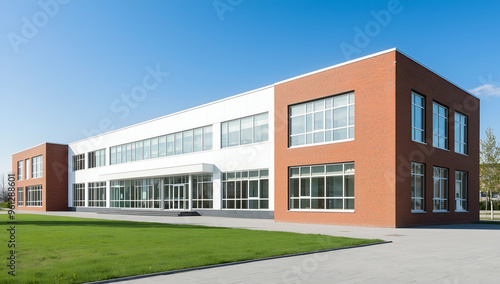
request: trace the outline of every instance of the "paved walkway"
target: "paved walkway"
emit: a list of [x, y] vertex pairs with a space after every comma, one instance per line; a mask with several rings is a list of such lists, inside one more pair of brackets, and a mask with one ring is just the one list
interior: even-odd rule
[[500, 283], [500, 225], [473, 224], [395, 229], [389, 228], [375, 228], [285, 223], [276, 223], [271, 220], [247, 219], [212, 217], [171, 217], [118, 215], [72, 212], [49, 212], [42, 214], [105, 219], [200, 225], [323, 234], [339, 236], [367, 238], [378, 238], [391, 241], [394, 243], [373, 246], [262, 261], [193, 271], [128, 281], [119, 283], [338, 283]]

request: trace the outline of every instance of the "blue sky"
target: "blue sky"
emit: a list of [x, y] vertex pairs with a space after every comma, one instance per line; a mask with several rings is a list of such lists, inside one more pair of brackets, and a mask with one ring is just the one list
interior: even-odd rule
[[[69, 143], [106, 130], [119, 128], [271, 84], [275, 82], [359, 57], [395, 47], [466, 90], [473, 90], [481, 99], [481, 133], [490, 126], [500, 140], [499, 110], [500, 106], [500, 36], [499, 27], [500, 1], [355, 1], [236, 0], [130, 1], [64, 0], [18, 1], [0, 0], [0, 94], [2, 114], [0, 118], [0, 174], [11, 171], [11, 154], [44, 142]], [[142, 82], [148, 74], [155, 74], [157, 80]], [[134, 99], [122, 99], [134, 92], [138, 95]]]

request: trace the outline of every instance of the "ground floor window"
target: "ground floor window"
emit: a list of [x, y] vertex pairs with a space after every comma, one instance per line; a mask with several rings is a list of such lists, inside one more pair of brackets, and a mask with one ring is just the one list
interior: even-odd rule
[[467, 209], [467, 172], [460, 171], [456, 171], [455, 182], [455, 188], [456, 194], [455, 192], [456, 200], [456, 211], [466, 211]]
[[223, 209], [269, 209], [269, 172], [266, 168], [261, 170], [256, 170], [232, 172], [223, 173]]
[[289, 208], [292, 210], [354, 210], [354, 163], [339, 163], [337, 164], [328, 164], [309, 166], [289, 167]]
[[434, 190], [433, 203], [434, 201], [433, 211], [448, 211], [448, 169], [438, 167], [434, 167], [433, 174]]
[[85, 205], [85, 184], [83, 183], [79, 183], [77, 184], [73, 184], [73, 206], [76, 207], [84, 207]]
[[160, 208], [160, 179], [158, 178], [150, 179], [142, 179], [130, 180], [110, 181], [110, 207], [129, 208]]
[[43, 198], [42, 193], [43, 193], [42, 189], [42, 185], [38, 185], [34, 186], [30, 186], [26, 187], [26, 206], [39, 207], [41, 207], [43, 202]]
[[173, 176], [163, 178], [163, 190], [164, 198], [163, 203], [164, 209], [171, 209], [176, 210], [189, 209], [189, 176]]
[[18, 189], [17, 187], [17, 194], [18, 206], [24, 206], [24, 189], [23, 187], [19, 187]]
[[424, 192], [425, 192], [424, 188], [425, 180], [424, 171], [425, 167], [424, 164], [418, 163], [411, 163], [411, 179], [412, 177], [411, 201], [412, 202], [411, 209], [413, 211], [425, 211], [424, 202]]
[[106, 182], [90, 182], [92, 183], [88, 183], [88, 200], [89, 198], [88, 205], [90, 207], [106, 207]]
[[212, 174], [206, 174], [202, 175], [194, 175], [192, 182], [192, 208], [213, 208], [213, 178]]

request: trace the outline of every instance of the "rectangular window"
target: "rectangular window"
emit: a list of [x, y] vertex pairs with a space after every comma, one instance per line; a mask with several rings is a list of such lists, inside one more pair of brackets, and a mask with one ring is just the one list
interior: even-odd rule
[[23, 180], [23, 171], [24, 171], [23, 167], [24, 161], [22, 160], [17, 162], [17, 180]]
[[159, 157], [165, 157], [166, 155], [166, 136], [161, 136], [160, 138], [159, 136], [158, 149]]
[[412, 201], [411, 210], [414, 211], [424, 211], [425, 209], [424, 205], [425, 195], [425, 168], [424, 164], [412, 162], [411, 167], [412, 188], [411, 195], [411, 203]]
[[182, 146], [183, 153], [189, 153], [193, 152], [193, 130], [187, 130], [182, 133], [183, 147]]
[[18, 189], [17, 187], [17, 201], [18, 201], [17, 205], [20, 206], [24, 206], [24, 191], [23, 187], [19, 187]]
[[289, 210], [331, 210], [348, 211], [350, 212], [354, 210], [354, 163], [340, 163], [336, 164], [328, 164], [309, 166], [291, 167], [289, 170]]
[[42, 189], [42, 185], [37, 185], [35, 186], [30, 186], [26, 187], [26, 206], [37, 207], [41, 207], [43, 203]]
[[412, 140], [418, 142], [425, 143], [425, 101], [424, 97], [412, 92]]
[[[254, 115], [221, 123], [221, 148], [229, 147], [248, 144], [266, 141], [268, 141], [268, 116], [267, 112], [262, 114]], [[211, 146], [211, 140], [210, 142], [210, 148]], [[211, 135], [211, 128], [210, 133]]]
[[434, 167], [433, 181], [434, 183], [433, 188], [434, 186], [434, 193], [433, 200], [434, 204], [433, 209], [435, 211], [448, 211], [448, 169], [438, 167]]
[[[88, 164], [88, 168], [93, 168], [98, 167], [105, 166], [105, 153], [106, 153], [105, 149], [100, 149], [102, 150], [99, 150], [91, 152], [88, 153], [88, 160], [89, 158]], [[130, 155], [130, 149], [128, 148], [126, 149], [127, 153], [127, 157], [131, 156]]]
[[73, 206], [76, 207], [84, 207], [85, 205], [85, 184], [83, 183], [79, 183], [77, 184], [73, 184]]
[[78, 154], [73, 156], [73, 171], [81, 170], [85, 169], [85, 155], [84, 153], [82, 154]]
[[42, 177], [43, 165], [43, 157], [41, 154], [40, 156], [34, 157], [32, 159], [32, 178], [38, 178]]
[[455, 114], [455, 152], [466, 155], [467, 153], [467, 116], [464, 115], [457, 112]]
[[116, 147], [111, 147], [110, 150], [110, 165], [116, 164], [117, 162], [116, 155], [117, 157], [116, 151]]
[[310, 144], [318, 144], [349, 140], [354, 139], [354, 93], [349, 93], [334, 96], [305, 103], [294, 105], [289, 107], [289, 143], [290, 147]]
[[151, 158], [157, 158], [158, 156], [158, 138], [152, 138], [151, 141]]
[[31, 168], [30, 163], [31, 159], [27, 159], [25, 160], [26, 168], [26, 179], [29, 179], [31, 175], [30, 174], [30, 170]]
[[213, 142], [212, 143], [213, 138], [212, 133], [212, 126], [205, 126], [207, 127], [203, 127], [203, 150], [211, 150]]
[[467, 209], [467, 172], [460, 171], [456, 171], [455, 180], [455, 186], [456, 206], [455, 210], [458, 211], [466, 211]]
[[269, 172], [266, 168], [262, 170], [256, 170], [233, 172], [223, 173], [223, 209], [269, 209]]
[[433, 105], [433, 146], [439, 148], [448, 150], [448, 108], [439, 104], [434, 102]]
[[213, 209], [213, 187], [212, 174], [205, 174], [203, 175], [193, 175], [192, 200], [192, 205], [193, 209], [196, 208]]
[[144, 179], [128, 180], [110, 181], [110, 207], [127, 208], [160, 208], [160, 181], [159, 177], [154, 179]]
[[88, 183], [88, 200], [89, 198], [88, 205], [90, 207], [106, 207], [106, 182], [90, 182], [92, 183]]

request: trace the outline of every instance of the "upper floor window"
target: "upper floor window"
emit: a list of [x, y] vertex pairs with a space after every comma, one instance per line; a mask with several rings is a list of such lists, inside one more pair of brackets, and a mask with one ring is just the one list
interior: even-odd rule
[[439, 148], [444, 149], [448, 149], [448, 108], [439, 104], [434, 102], [433, 105], [433, 146]]
[[317, 144], [354, 139], [354, 93], [349, 93], [295, 105], [289, 107], [289, 146], [296, 146], [310, 144]]
[[467, 116], [464, 115], [459, 113], [455, 112], [455, 152], [463, 154], [467, 154]]
[[425, 101], [424, 97], [414, 93], [412, 93], [412, 140], [423, 143], [425, 142]]
[[75, 171], [85, 169], [85, 154], [78, 154], [73, 156], [73, 170]]
[[31, 162], [30, 164], [31, 159], [27, 159], [25, 160], [26, 168], [26, 179], [29, 179], [30, 177]]
[[102, 150], [92, 151], [94, 152], [89, 152], [88, 160], [88, 168], [93, 168], [98, 167], [105, 166], [105, 151], [106, 153], [105, 149], [100, 149]]
[[229, 147], [259, 142], [268, 141], [268, 113], [258, 114], [259, 115], [250, 116], [221, 123], [221, 148]]
[[23, 180], [23, 167], [24, 161], [22, 160], [17, 162], [17, 180]]
[[34, 157], [32, 159], [32, 178], [37, 178], [42, 177], [43, 165], [43, 157], [41, 154], [40, 156]]

